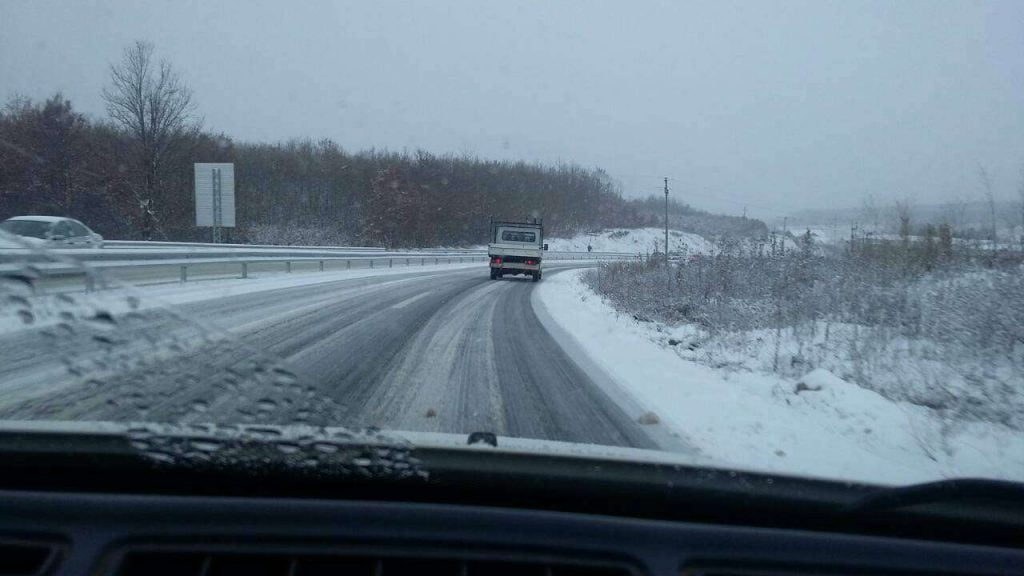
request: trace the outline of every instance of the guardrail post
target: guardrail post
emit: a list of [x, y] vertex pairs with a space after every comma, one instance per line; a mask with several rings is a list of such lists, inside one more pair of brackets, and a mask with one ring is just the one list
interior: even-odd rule
[[324, 262], [325, 261], [321, 260], [319, 262], [319, 271], [323, 272], [324, 270]]
[[291, 262], [290, 260], [288, 261], [286, 261], [286, 273], [291, 273], [292, 269]]
[[406, 260], [406, 265], [407, 267], [411, 265], [410, 262], [411, 259], [407, 257]]
[[387, 267], [392, 268], [393, 266], [393, 258], [389, 258], [389, 266]]
[[435, 264], [436, 266], [439, 262], [439, 258], [437, 257], [435, 257]]
[[85, 287], [87, 292], [93, 292], [95, 288], [93, 276], [89, 273], [85, 273]]
[[185, 265], [181, 265], [180, 268], [180, 282], [183, 283], [187, 281], [187, 266]]
[[243, 279], [248, 277], [247, 262], [242, 262], [241, 265], [241, 276]]
[[351, 265], [352, 261], [351, 260], [347, 260], [346, 263], [346, 269], [351, 269]]
[[370, 260], [369, 258], [369, 267], [372, 269], [374, 266], [374, 262], [372, 257]]
[[425, 258], [423, 257], [421, 257], [421, 266], [425, 266]]

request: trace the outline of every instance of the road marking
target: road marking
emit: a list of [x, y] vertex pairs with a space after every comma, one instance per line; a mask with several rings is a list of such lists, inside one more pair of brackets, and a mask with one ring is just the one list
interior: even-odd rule
[[392, 306], [392, 308], [397, 309], [405, 308], [412, 303], [432, 293], [432, 291], [428, 291], [417, 295], [407, 299]]

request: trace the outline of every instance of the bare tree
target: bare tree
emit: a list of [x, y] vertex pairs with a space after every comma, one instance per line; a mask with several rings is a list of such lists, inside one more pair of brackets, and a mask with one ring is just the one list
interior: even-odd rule
[[904, 250], [909, 249], [910, 237], [912, 235], [911, 220], [911, 201], [908, 199], [895, 202], [895, 210], [898, 221], [898, 231]]
[[991, 182], [987, 172], [984, 167], [979, 166], [979, 176], [981, 181], [982, 191], [989, 208], [990, 214], [990, 229], [989, 233], [993, 251], [997, 248], [997, 230], [996, 209], [994, 195]]
[[180, 76], [167, 61], [154, 62], [154, 45], [141, 41], [137, 41], [124, 50], [121, 62], [110, 67], [111, 85], [103, 91], [108, 113], [113, 120], [129, 134], [133, 143], [141, 184], [135, 191], [142, 214], [143, 235], [150, 239], [157, 220], [157, 207], [155, 203], [161, 191], [161, 179], [168, 165], [187, 148], [188, 144], [199, 131], [199, 124], [194, 119], [194, 107], [191, 90], [185, 85]]
[[872, 226], [872, 231], [877, 232], [879, 227], [879, 222], [881, 211], [876, 198], [872, 193], [867, 193], [862, 200], [862, 205], [860, 211], [863, 219]]

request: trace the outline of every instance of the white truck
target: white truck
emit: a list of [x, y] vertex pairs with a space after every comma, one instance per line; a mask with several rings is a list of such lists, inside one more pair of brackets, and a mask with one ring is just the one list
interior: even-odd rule
[[493, 281], [507, 275], [530, 275], [535, 283], [542, 278], [542, 253], [549, 248], [543, 241], [543, 226], [541, 221], [521, 222], [492, 220], [490, 226], [491, 235], [488, 250], [490, 261], [490, 277]]

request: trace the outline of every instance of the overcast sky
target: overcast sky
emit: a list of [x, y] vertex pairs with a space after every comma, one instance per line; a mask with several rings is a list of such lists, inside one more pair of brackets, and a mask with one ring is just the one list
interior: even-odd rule
[[206, 127], [238, 139], [272, 141], [297, 137], [332, 138], [349, 150], [377, 147], [556, 162], [561, 160], [605, 168], [631, 197], [659, 192], [662, 175], [671, 177], [673, 195], [707, 209], [769, 217], [801, 208], [857, 206], [867, 193], [881, 199], [908, 198], [924, 203], [977, 195], [979, 165], [988, 169], [1000, 197], [1011, 199], [1022, 182], [1024, 162], [1024, 2], [894, 1], [723, 2], [443, 1], [416, 2], [82, 1], [0, 0], [0, 98], [21, 94], [40, 100], [59, 90], [90, 116], [104, 115], [100, 93], [108, 78], [108, 67], [135, 38], [148, 40], [179, 69], [192, 88]]

